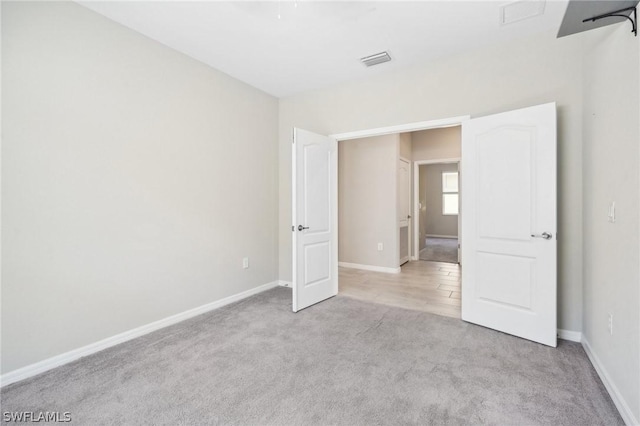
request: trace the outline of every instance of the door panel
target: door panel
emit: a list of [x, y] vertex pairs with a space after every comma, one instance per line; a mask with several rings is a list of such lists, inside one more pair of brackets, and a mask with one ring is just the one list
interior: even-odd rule
[[303, 200], [303, 205], [301, 211], [304, 215], [303, 222], [310, 228], [307, 234], [329, 232], [331, 227], [329, 209], [331, 205], [331, 200], [329, 199], [331, 195], [331, 152], [327, 152], [327, 147], [323, 144], [304, 144], [304, 137], [301, 146], [303, 157], [303, 166], [304, 174], [302, 184], [305, 188]]
[[502, 128], [476, 136], [477, 152], [477, 169], [479, 181], [478, 190], [479, 216], [478, 214], [480, 235], [484, 238], [500, 238], [526, 240], [530, 239], [529, 225], [532, 221], [532, 210], [531, 206], [532, 188], [536, 178], [532, 174], [531, 165], [532, 159], [531, 153], [534, 140], [533, 128], [525, 133], [519, 129]]
[[535, 259], [531, 258], [501, 254], [480, 252], [477, 257], [478, 261], [478, 269], [477, 296], [480, 301], [497, 303], [509, 307], [514, 307], [528, 310], [532, 310], [532, 292], [535, 281], [534, 277]]
[[337, 200], [337, 143], [334, 139], [299, 129], [294, 129], [293, 165], [292, 169], [293, 211], [293, 294], [293, 311], [296, 312], [337, 294], [338, 289], [337, 258], [337, 231], [331, 224], [337, 222], [337, 206], [333, 200]]
[[305, 269], [303, 283], [304, 287], [308, 287], [320, 283], [331, 278], [331, 273], [330, 266], [331, 250], [329, 242], [321, 242], [314, 244], [309, 244], [304, 247], [304, 265]]
[[[557, 330], [556, 297], [556, 120], [555, 103], [538, 106], [471, 120], [463, 124], [462, 160], [465, 172], [462, 226], [465, 242], [462, 248], [465, 264], [462, 270], [462, 316], [464, 320], [555, 347]], [[545, 231], [555, 238], [548, 239], [538, 238]]]

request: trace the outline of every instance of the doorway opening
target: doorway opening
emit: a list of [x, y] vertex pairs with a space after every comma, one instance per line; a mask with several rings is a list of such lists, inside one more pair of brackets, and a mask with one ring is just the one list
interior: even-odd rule
[[[426, 261], [432, 261], [456, 264], [460, 264], [460, 225], [461, 219], [460, 162], [459, 158], [441, 160], [416, 161], [414, 169], [414, 195], [415, 225], [414, 229], [415, 251], [419, 260]], [[453, 146], [459, 146], [459, 140]]]
[[[557, 245], [553, 237], [556, 231], [556, 145], [556, 103], [548, 103], [464, 121], [461, 155], [464, 174], [464, 217], [461, 241], [463, 261], [461, 316], [463, 320], [555, 347], [557, 343], [556, 329], [557, 321]], [[292, 308], [295, 312], [338, 294], [338, 239], [337, 142], [370, 135], [395, 133], [396, 128], [327, 137], [295, 128], [292, 155], [292, 217], [297, 225], [292, 225], [294, 251], [293, 256]], [[431, 275], [450, 276], [452, 272], [438, 265]], [[449, 121], [449, 127], [460, 124]]]
[[[458, 223], [454, 225], [455, 241], [455, 253], [452, 259], [438, 259], [420, 260], [420, 250], [426, 249], [419, 239], [419, 234], [420, 211], [414, 207], [420, 202], [425, 206], [425, 200], [419, 200], [419, 170], [423, 164], [446, 161], [445, 168], [454, 167], [455, 176], [445, 175], [449, 184], [445, 189], [446, 217], [457, 221], [459, 207], [457, 181], [461, 144], [461, 125], [448, 122], [444, 125], [405, 132], [342, 139], [337, 135], [338, 145], [338, 250], [339, 279], [338, 292], [343, 295], [374, 302], [434, 313], [457, 318], [461, 318], [461, 275], [458, 256]], [[429, 235], [430, 243], [434, 236]]]

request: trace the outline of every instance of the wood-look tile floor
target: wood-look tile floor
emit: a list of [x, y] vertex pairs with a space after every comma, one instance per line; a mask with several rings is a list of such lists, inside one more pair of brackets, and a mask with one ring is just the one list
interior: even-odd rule
[[403, 265], [399, 274], [376, 272], [339, 267], [339, 294], [361, 300], [427, 312], [456, 318], [460, 318], [461, 302], [461, 271], [459, 265], [450, 263], [423, 261], [412, 261]]

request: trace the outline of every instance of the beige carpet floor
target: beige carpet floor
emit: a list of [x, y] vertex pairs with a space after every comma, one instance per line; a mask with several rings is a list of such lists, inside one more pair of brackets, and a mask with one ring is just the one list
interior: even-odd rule
[[278, 288], [120, 345], [2, 389], [2, 412], [50, 411], [70, 412], [73, 425], [389, 425], [412, 424], [456, 425], [469, 424], [530, 425], [619, 425], [622, 421], [580, 344], [561, 341], [558, 348], [551, 348], [443, 316], [370, 303], [338, 296], [295, 314], [291, 312], [291, 290]]

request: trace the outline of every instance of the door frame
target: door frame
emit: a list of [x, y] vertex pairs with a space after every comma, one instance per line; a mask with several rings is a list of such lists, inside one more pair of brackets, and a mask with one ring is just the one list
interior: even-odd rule
[[417, 122], [383, 127], [363, 130], [334, 134], [328, 135], [338, 141], [338, 142], [343, 141], [368, 137], [399, 133], [405, 133], [438, 128], [451, 127], [460, 125], [471, 118], [470, 115], [465, 115], [441, 119]]
[[[413, 250], [416, 255], [411, 257], [414, 261], [419, 259], [419, 223], [420, 219], [419, 202], [419, 170], [421, 165], [444, 164], [458, 164], [458, 170], [460, 174], [461, 167], [461, 158], [459, 157], [450, 158], [433, 160], [417, 160], [413, 162], [414, 173], [413, 180], [413, 185], [414, 189], [413, 194], [413, 213], [415, 220], [412, 221], [413, 227]], [[459, 247], [462, 239], [461, 230], [461, 212], [459, 208], [458, 219], [458, 235]], [[458, 249], [458, 262], [461, 263], [460, 247]], [[462, 196], [459, 184], [459, 207]]]
[[[472, 118], [470, 115], [463, 115], [439, 119], [388, 126], [327, 135], [335, 139], [338, 143], [344, 141], [369, 137], [400, 133], [405, 133], [433, 129], [460, 126], [466, 121]], [[333, 201], [339, 210], [338, 198], [337, 194]], [[339, 236], [338, 222], [336, 217], [336, 223], [332, 224], [337, 231]], [[417, 257], [417, 253], [410, 253], [410, 257], [413, 261]], [[337, 180], [337, 170], [335, 170], [336, 178]], [[337, 154], [339, 162], [339, 151]], [[415, 246], [415, 240], [413, 245]]]

